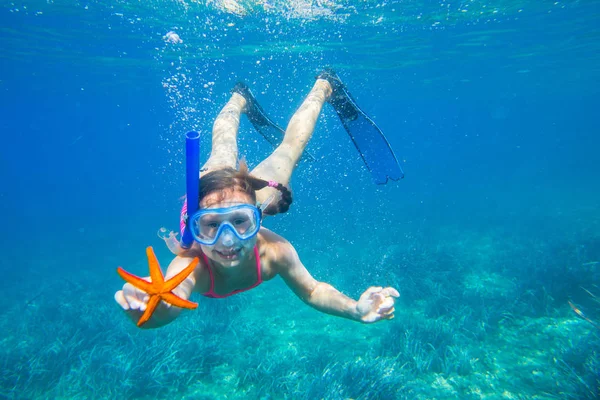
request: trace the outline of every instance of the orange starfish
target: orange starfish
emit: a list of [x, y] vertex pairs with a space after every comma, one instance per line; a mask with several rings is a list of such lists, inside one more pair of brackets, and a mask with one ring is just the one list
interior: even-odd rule
[[199, 263], [199, 258], [194, 258], [192, 262], [184, 269], [167, 281], [165, 282], [159, 263], [153, 251], [152, 247], [147, 247], [146, 251], [150, 272], [151, 282], [130, 273], [119, 267], [117, 269], [118, 274], [127, 282], [149, 294], [150, 298], [145, 311], [140, 318], [137, 325], [139, 327], [149, 320], [158, 304], [162, 300], [178, 307], [192, 309], [197, 308], [198, 304], [184, 299], [171, 292], [188, 277]]

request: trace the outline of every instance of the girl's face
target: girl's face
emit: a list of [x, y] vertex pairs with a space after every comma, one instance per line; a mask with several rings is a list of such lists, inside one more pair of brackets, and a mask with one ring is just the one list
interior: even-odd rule
[[[241, 240], [225, 226], [225, 228], [214, 245], [200, 245], [204, 254], [213, 261], [222, 266], [227, 267], [237, 266], [251, 255], [257, 239], [257, 235], [247, 240]], [[251, 198], [247, 193], [233, 189], [220, 192], [211, 193], [203, 198], [200, 204], [200, 209], [208, 209], [225, 208], [245, 204], [255, 205]]]

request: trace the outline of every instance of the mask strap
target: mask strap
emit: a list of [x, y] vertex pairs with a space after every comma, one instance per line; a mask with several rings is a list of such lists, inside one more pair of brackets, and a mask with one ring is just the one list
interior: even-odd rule
[[261, 218], [263, 214], [264, 216], [264, 211], [273, 201], [276, 197], [276, 194], [273, 194], [267, 198], [263, 203], [258, 206], [260, 207], [258, 207], [261, 213]]

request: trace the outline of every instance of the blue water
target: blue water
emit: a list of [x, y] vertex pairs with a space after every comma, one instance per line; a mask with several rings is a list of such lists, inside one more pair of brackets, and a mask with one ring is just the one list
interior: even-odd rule
[[[536, 369], [560, 371], [516, 385], [510, 370], [501, 384], [482, 390], [496, 399], [505, 391], [543, 398], [592, 398], [598, 394], [598, 365], [591, 362], [599, 353], [598, 330], [573, 312], [566, 301], [572, 298], [594, 321], [600, 314], [598, 300], [581, 289], [600, 296], [600, 247], [599, 162], [600, 2], [469, 1], [454, 4], [443, 1], [397, 2], [255, 2], [215, 1], [90, 2], [28, 0], [0, 5], [0, 132], [0, 215], [4, 226], [0, 235], [4, 306], [0, 314], [3, 348], [0, 366], [11, 373], [0, 381], [0, 397], [151, 398], [153, 392], [131, 391], [148, 377], [132, 375], [127, 386], [115, 379], [113, 392], [98, 394], [72, 372], [86, 363], [81, 355], [99, 347], [114, 361], [121, 348], [95, 336], [107, 332], [148, 347], [163, 335], [180, 338], [194, 314], [161, 331], [138, 333], [113, 304], [112, 296], [122, 283], [113, 270], [119, 265], [141, 274], [145, 270], [144, 247], [153, 245], [164, 267], [170, 254], [155, 234], [159, 227], [177, 228], [180, 197], [184, 194], [183, 139], [187, 129], [203, 132], [203, 161], [208, 157], [211, 124], [238, 79], [247, 82], [271, 117], [284, 127], [324, 66], [334, 67], [358, 102], [386, 134], [407, 175], [404, 180], [376, 187], [332, 109], [326, 106], [308, 149], [317, 161], [300, 163], [291, 182], [295, 201], [289, 213], [268, 220], [265, 225], [291, 240], [311, 273], [355, 298], [370, 285], [395, 285], [403, 294], [396, 319], [371, 328], [308, 311], [285, 320], [289, 308], [303, 305], [279, 283], [266, 283], [246, 298], [225, 303], [257, 325], [267, 319], [262, 336], [274, 346], [255, 358], [280, 359], [288, 347], [301, 348], [319, 338], [323, 346], [340, 350], [305, 356], [311, 368], [283, 364], [271, 381], [282, 382], [283, 370], [320, 381], [300, 380], [295, 389], [269, 382], [269, 369], [249, 379], [235, 362], [216, 361], [194, 380], [227, 386], [229, 393], [266, 398], [298, 398], [312, 386], [314, 398], [480, 398], [452, 378], [476, 381], [474, 374], [495, 369], [481, 362], [471, 369], [432, 367], [401, 372], [400, 344], [389, 351], [386, 342], [405, 343], [408, 334], [419, 336], [419, 325], [408, 324], [416, 313], [426, 321], [458, 317], [467, 306], [473, 326], [490, 325], [478, 340], [492, 342], [503, 329], [522, 337], [523, 317], [543, 326], [568, 322], [579, 329], [561, 338], [577, 337], [577, 357], [558, 369], [550, 356]], [[385, 356], [397, 379], [383, 382], [380, 374], [327, 375], [326, 370], [356, 365], [356, 357], [372, 361]], [[271, 150], [245, 119], [241, 122], [240, 151], [253, 167]], [[493, 279], [511, 282], [511, 294], [472, 292], [471, 274], [486, 270]], [[81, 335], [82, 343], [63, 354], [39, 338]], [[160, 394], [194, 398], [180, 381], [163, 379]], [[514, 325], [503, 325], [507, 316], [484, 320], [482, 309], [503, 304]], [[227, 357], [244, 347], [252, 334], [245, 331], [226, 338], [239, 340]], [[455, 391], [445, 392], [428, 373], [450, 381]], [[177, 31], [184, 43], [170, 44], [162, 38], [168, 31]], [[51, 389], [72, 380], [80, 386], [70, 392]], [[355, 382], [360, 379], [388, 389], [377, 392]], [[50, 353], [69, 361], [53, 370]], [[553, 392], [552, 379], [575, 382]], [[211, 352], [195, 339], [190, 352]], [[281, 328], [290, 335], [281, 345], [274, 339]], [[273, 294], [290, 306], [269, 307]], [[321, 335], [328, 324], [337, 324], [336, 334]], [[40, 354], [40, 371], [32, 368], [32, 354]], [[420, 378], [430, 392], [413, 389]], [[357, 346], [353, 334], [371, 338]], [[179, 358], [181, 375], [190, 372]], [[228, 374], [214, 373], [229, 364]]]

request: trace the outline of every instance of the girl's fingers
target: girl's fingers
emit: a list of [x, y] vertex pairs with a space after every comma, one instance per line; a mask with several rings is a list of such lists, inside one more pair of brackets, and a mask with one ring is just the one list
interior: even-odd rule
[[124, 295], [122, 290], [118, 291], [117, 291], [114, 296], [115, 301], [126, 311], [130, 309], [130, 306], [127, 301]]
[[391, 297], [386, 297], [381, 303], [379, 306], [379, 310], [388, 309], [394, 307], [394, 299]]
[[387, 316], [394, 313], [395, 312], [395, 308], [393, 307], [385, 309], [381, 309], [379, 313], [383, 316]]
[[388, 287], [382, 290], [382, 294], [383, 294], [386, 296], [396, 297], [396, 298], [400, 296], [399, 292], [394, 288], [392, 287]]

